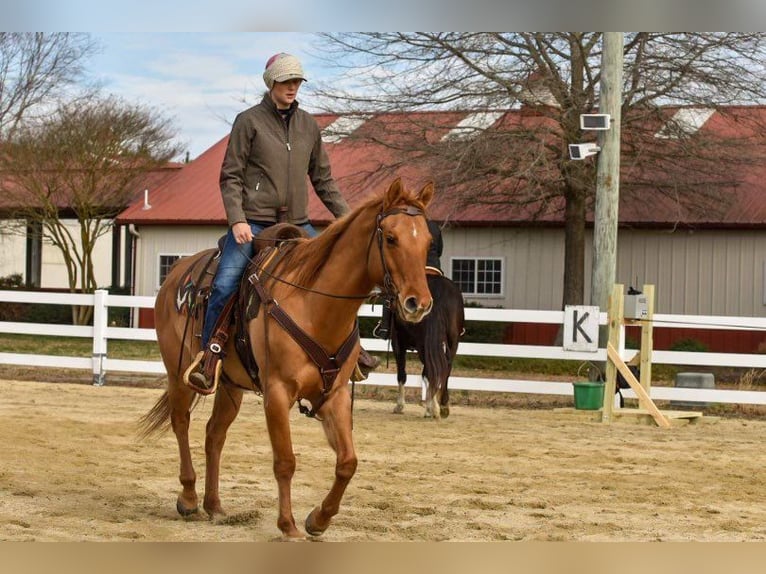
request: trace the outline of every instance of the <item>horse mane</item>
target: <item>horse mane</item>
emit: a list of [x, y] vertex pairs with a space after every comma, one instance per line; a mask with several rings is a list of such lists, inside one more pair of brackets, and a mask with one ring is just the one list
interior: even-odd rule
[[[361, 217], [367, 216], [370, 211], [375, 212], [369, 217], [374, 217], [381, 209], [384, 200], [383, 193], [377, 193], [340, 218], [334, 221], [316, 237], [299, 241], [293, 249], [284, 257], [279, 266], [282, 270], [289, 269], [298, 269], [297, 273], [291, 282], [304, 288], [311, 288], [317, 279], [330, 254], [343, 234]], [[414, 194], [407, 192], [398, 198], [402, 205], [414, 205], [424, 210], [424, 207]]]
[[316, 237], [299, 241], [296, 245], [283, 259], [280, 264], [280, 269], [299, 269], [292, 283], [308, 289], [313, 286], [330, 253], [348, 228], [364, 214], [371, 210], [378, 211], [383, 198], [379, 195], [375, 195], [340, 218], [334, 221]]

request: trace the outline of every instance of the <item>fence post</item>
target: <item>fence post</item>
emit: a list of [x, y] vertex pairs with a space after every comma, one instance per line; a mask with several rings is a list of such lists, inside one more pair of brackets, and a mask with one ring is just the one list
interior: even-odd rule
[[108, 308], [107, 303], [108, 291], [104, 290], [95, 290], [94, 295], [93, 328], [93, 352], [92, 356], [93, 364], [93, 386], [104, 386], [106, 379], [106, 372], [104, 363], [107, 353], [107, 335], [106, 331], [108, 323]]

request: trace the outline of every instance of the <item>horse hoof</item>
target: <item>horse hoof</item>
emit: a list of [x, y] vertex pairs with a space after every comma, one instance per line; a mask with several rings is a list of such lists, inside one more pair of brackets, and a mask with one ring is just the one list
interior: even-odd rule
[[195, 514], [198, 513], [198, 507], [188, 508], [183, 505], [179, 499], [176, 506], [177, 511], [182, 517], [186, 518]]
[[404, 407], [398, 405], [396, 406], [395, 406], [393, 410], [393, 414], [403, 414], [404, 412]]
[[442, 407], [440, 411], [440, 414], [441, 418], [448, 418], [450, 413], [449, 407]]
[[313, 525], [313, 519], [316, 513], [320, 510], [319, 507], [315, 507], [307, 517], [304, 526], [307, 534], [315, 537], [320, 536], [325, 532], [326, 528], [321, 529]]
[[209, 509], [205, 509], [206, 512], [210, 520], [221, 519], [227, 517], [227, 513], [220, 507]]

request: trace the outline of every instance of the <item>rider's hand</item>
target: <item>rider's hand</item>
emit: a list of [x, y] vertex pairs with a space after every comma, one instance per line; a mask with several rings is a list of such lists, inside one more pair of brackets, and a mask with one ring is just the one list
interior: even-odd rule
[[232, 227], [232, 233], [235, 240], [238, 244], [244, 244], [252, 241], [253, 237], [252, 231], [249, 224], [245, 222], [237, 222]]

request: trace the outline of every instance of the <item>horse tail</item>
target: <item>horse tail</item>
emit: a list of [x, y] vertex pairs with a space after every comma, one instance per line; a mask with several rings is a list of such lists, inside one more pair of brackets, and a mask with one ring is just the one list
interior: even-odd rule
[[139, 431], [138, 435], [141, 440], [147, 439], [156, 434], [160, 434], [167, 431], [170, 427], [171, 422], [170, 419], [170, 406], [169, 395], [166, 390], [155, 404], [145, 415], [140, 418], [138, 423]]
[[451, 369], [451, 360], [454, 355], [450, 351], [451, 343], [449, 329], [451, 318], [450, 303], [446, 298], [450, 295], [446, 292], [444, 278], [436, 276], [429, 276], [429, 286], [435, 303], [430, 314], [424, 320], [424, 373], [430, 384], [439, 386], [432, 390], [441, 393], [442, 405], [448, 400], [447, 382]]
[[440, 328], [431, 327], [436, 321], [432, 321], [426, 331], [426, 339], [424, 347], [424, 373], [430, 384], [439, 386], [433, 390], [440, 391], [443, 396], [446, 391], [446, 384], [449, 373], [450, 367], [447, 353], [445, 352], [446, 346], [446, 341], [443, 336], [444, 330]]

